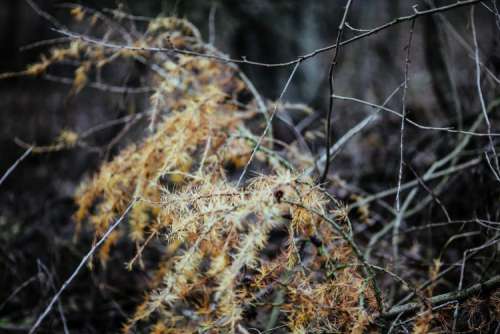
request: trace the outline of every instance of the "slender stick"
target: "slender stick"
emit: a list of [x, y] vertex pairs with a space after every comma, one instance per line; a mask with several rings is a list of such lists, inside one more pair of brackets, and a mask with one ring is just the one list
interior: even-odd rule
[[338, 28], [337, 36], [336, 45], [339, 45], [339, 47], [336, 47], [330, 66], [329, 71], [329, 107], [327, 116], [326, 131], [326, 156], [325, 167], [322, 175], [320, 179], [320, 184], [325, 182], [328, 175], [330, 164], [330, 151], [329, 149], [332, 144], [332, 133], [331, 135], [332, 127], [332, 120], [334, 97], [333, 99], [334, 89], [334, 72], [336, 67], [338, 56], [340, 51], [340, 44], [342, 37], [345, 24], [346, 20], [350, 7], [352, 3], [352, 0], [348, 0], [345, 7], [344, 13]]
[[411, 21], [408, 43], [406, 47], [406, 56], [404, 66], [404, 84], [402, 98], [402, 112], [400, 134], [400, 158], [398, 174], [395, 209], [397, 215], [394, 226], [392, 236], [392, 242], [394, 266], [395, 273], [398, 274], [399, 270], [399, 233], [401, 222], [403, 218], [400, 211], [400, 194], [403, 175], [404, 151], [404, 136], [406, 113], [406, 101], [409, 77], [409, 70], [411, 51], [413, 36], [416, 21], [415, 19]]
[[34, 334], [42, 322], [52, 309], [55, 303], [56, 303], [63, 292], [73, 280], [88, 260], [92, 255], [105, 241], [109, 236], [114, 229], [122, 222], [128, 213], [139, 199], [134, 198], [124, 212], [120, 218], [113, 223], [97, 243], [96, 242], [85, 256], [84, 256], [79, 264], [67, 280], [63, 284], [54, 296], [41, 315], [37, 319], [31, 328], [29, 334]]
[[31, 146], [24, 152], [22, 156], [17, 159], [14, 163], [4, 174], [1, 178], [0, 181], [0, 187], [3, 183], [7, 178], [15, 169], [32, 151], [33, 149], [33, 147]]
[[283, 98], [301, 62], [298, 62], [293, 69], [277, 101], [275, 102], [274, 107], [266, 123], [266, 126], [263, 132], [259, 138], [253, 149], [249, 159], [246, 164], [239, 178], [237, 183], [237, 187], [239, 187], [247, 172], [249, 167], [253, 160], [256, 153], [259, 149], [265, 136], [271, 128], [273, 119], [277, 112], [279, 104]]
[[402, 115], [401, 119], [400, 140], [400, 159], [398, 177], [398, 189], [396, 195], [396, 211], [399, 212], [400, 210], [400, 189], [402, 180], [403, 172], [404, 150], [404, 134], [406, 115], [406, 99], [408, 87], [409, 75], [409, 66], [410, 62], [411, 46], [412, 42], [415, 23], [414, 19], [411, 24], [408, 43], [406, 47], [407, 52], [406, 55], [404, 71], [404, 84], [402, 98]]
[[[408, 117], [406, 117], [405, 122], [419, 129], [425, 130], [442, 131], [452, 133], [462, 134], [467, 135], [479, 137], [487, 137], [489, 136], [496, 137], [500, 136], [500, 133], [490, 133], [470, 131], [464, 130], [460, 130], [449, 127], [436, 127], [422, 124], [412, 120]], [[402, 114], [397, 111], [392, 109], [385, 106], [385, 104], [380, 105], [364, 100], [352, 97], [342, 96], [333, 94], [334, 98], [337, 99], [355, 102], [369, 106], [378, 110], [376, 111], [382, 110], [386, 111], [401, 118], [402, 118]]]
[[[401, 84], [389, 95], [383, 103], [377, 110], [353, 127], [348, 131], [329, 148], [330, 154], [330, 160], [333, 160], [337, 154], [350, 139], [359, 133], [367, 126], [376, 119], [379, 113], [384, 107], [393, 97], [400, 89], [403, 84]], [[326, 151], [324, 155], [323, 153], [316, 162], [316, 168], [320, 169], [319, 165], [325, 163], [326, 157]], [[305, 172], [309, 175], [313, 171], [312, 167]], [[339, 96], [334, 94], [333, 97], [338, 98]]]

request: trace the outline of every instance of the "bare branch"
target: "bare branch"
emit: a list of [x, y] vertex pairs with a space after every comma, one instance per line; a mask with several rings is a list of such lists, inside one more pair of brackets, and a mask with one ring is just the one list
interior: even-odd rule
[[274, 107], [266, 123], [266, 126], [263, 132], [259, 138], [252, 151], [252, 153], [243, 170], [239, 178], [237, 183], [237, 187], [239, 187], [247, 172], [249, 167], [251, 164], [257, 151], [258, 151], [262, 143], [263, 139], [271, 128], [273, 119], [277, 112], [279, 103], [280, 103], [286, 92], [301, 62], [295, 63], [295, 65], [277, 101], [275, 102]]
[[108, 229], [101, 238], [96, 242], [85, 256], [84, 256], [79, 264], [67, 280], [63, 284], [61, 287], [53, 297], [41, 315], [37, 319], [31, 328], [29, 334], [35, 333], [38, 328], [41, 324], [45, 318], [50, 312], [54, 304], [56, 303], [63, 292], [73, 280], [77, 275], [82, 268], [93, 254], [105, 241], [109, 236], [114, 229], [122, 222], [128, 213], [139, 199], [134, 198], [128, 206], [120, 218], [115, 221]]
[[22, 156], [17, 159], [14, 163], [4, 174], [0, 179], [0, 187], [6, 179], [25, 158], [32, 152], [33, 148], [32, 146], [31, 146], [27, 148], [27, 149], [23, 154]]
[[72, 32], [66, 29], [53, 29], [63, 35], [74, 39], [78, 39], [84, 42], [118, 50], [144, 51], [164, 53], [179, 53], [188, 55], [208, 58], [224, 62], [228, 62], [252, 65], [266, 67], [284, 67], [294, 65], [314, 57], [319, 54], [323, 53], [336, 48], [338, 46], [342, 46], [350, 44], [355, 41], [368, 37], [386, 29], [404, 22], [411, 21], [421, 16], [432, 15], [466, 6], [478, 4], [481, 0], [470, 0], [466, 1], [458, 1], [455, 3], [427, 10], [415, 12], [411, 15], [399, 17], [377, 27], [342, 42], [338, 44], [334, 44], [323, 47], [289, 61], [277, 63], [267, 63], [250, 60], [245, 58], [241, 59], [237, 59], [210, 54], [174, 48], [143, 47], [139, 47], [109, 43]]
[[491, 123], [489, 119], [488, 113], [481, 86], [481, 73], [479, 55], [479, 49], [477, 36], [476, 32], [475, 23], [474, 7], [471, 7], [471, 24], [473, 37], [474, 47], [475, 64], [476, 76], [476, 86], [478, 93], [482, 114], [483, 112], [485, 122], [487, 126], [487, 130], [490, 147], [493, 154], [493, 158], [495, 165], [495, 169], [494, 174], [498, 182], [500, 182], [500, 167], [494, 143], [491, 134]]
[[[464, 300], [476, 294], [483, 292], [489, 291], [496, 288], [500, 286], [500, 275], [497, 275], [484, 282], [478, 283], [466, 289], [461, 290], [447, 293], [432, 297], [429, 301], [434, 305], [444, 303], [455, 300]], [[421, 305], [420, 303], [409, 303], [407, 304], [401, 305], [393, 308], [389, 311], [385, 313], [380, 315], [381, 318], [389, 319], [395, 317], [401, 313], [405, 313], [414, 312], [420, 309]]]
[[326, 138], [326, 158], [324, 170], [320, 178], [319, 183], [321, 184], [325, 182], [328, 175], [330, 164], [330, 149], [332, 138], [332, 123], [333, 105], [334, 101], [333, 97], [334, 91], [334, 74], [340, 49], [340, 43], [342, 39], [343, 32], [346, 20], [350, 7], [352, 3], [352, 0], [348, 0], [345, 6], [344, 13], [338, 28], [336, 44], [339, 47], [336, 47], [330, 66], [329, 71], [329, 107], [327, 115], [326, 128], [325, 132]]
[[[418, 128], [424, 130], [440, 131], [479, 137], [489, 137], [487, 136], [499, 137], [500, 133], [486, 133], [471, 131], [461, 130], [457, 130], [451, 127], [437, 127], [426, 125], [421, 124], [406, 117], [405, 122]], [[402, 118], [402, 114], [395, 110], [389, 108], [384, 105], [378, 105], [358, 98], [342, 96], [338, 95], [334, 95], [334, 98], [342, 100], [350, 101], [366, 105], [376, 109], [383, 110]]]
[[[395, 210], [397, 214], [393, 230], [392, 238], [392, 242], [395, 272], [398, 273], [399, 269], [399, 233], [401, 221], [402, 219], [400, 211], [400, 194], [403, 175], [404, 149], [404, 134], [406, 114], [406, 99], [408, 87], [411, 49], [415, 24], [416, 20], [411, 20], [408, 43], [406, 47], [406, 56], [404, 64], [404, 84], [402, 98], [402, 112], [400, 134], [400, 161], [399, 165], [396, 198], [396, 205]], [[416, 14], [418, 12], [414, 7]]]

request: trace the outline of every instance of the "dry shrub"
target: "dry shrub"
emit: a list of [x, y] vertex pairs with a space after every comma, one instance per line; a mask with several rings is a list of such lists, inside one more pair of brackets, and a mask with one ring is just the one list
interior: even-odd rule
[[[360, 269], [362, 264], [355, 255], [343, 207], [300, 172], [311, 166], [313, 159], [293, 146], [280, 155], [273, 151], [272, 138], [265, 138], [253, 164], [263, 174], [246, 180], [244, 186], [238, 186], [235, 181], [249, 160], [257, 140], [249, 129], [251, 121], [262, 127], [262, 116], [255, 111], [254, 102], [241, 98], [253, 94], [248, 86], [238, 78], [238, 68], [209, 58], [179, 53], [153, 53], [141, 50], [108, 48], [101, 44], [78, 39], [64, 47], [57, 47], [21, 74], [41, 75], [54, 65], [70, 61], [77, 64], [71, 94], [76, 94], [92, 81], [94, 71], [121, 61], [131, 60], [146, 64], [154, 74], [145, 78], [152, 89], [149, 131], [144, 139], [123, 149], [112, 161], [104, 163], [92, 179], [82, 184], [75, 199], [79, 208], [75, 215], [77, 223], [90, 222], [98, 240], [133, 201], [137, 200], [128, 218], [128, 224], [113, 232], [99, 252], [100, 263], [105, 264], [119, 238], [127, 238], [138, 245], [137, 254], [129, 263], [129, 268], [141, 263], [142, 252], [154, 242], [162, 256], [156, 267], [145, 269], [156, 272], [144, 300], [124, 328], [125, 333], [136, 327], [152, 333], [245, 332], [246, 328], [273, 329], [277, 332], [309, 333], [344, 332], [362, 333], [371, 321], [369, 315], [377, 308], [371, 284]], [[174, 18], [159, 18], [150, 22], [145, 35], [121, 36], [137, 47], [169, 47], [198, 52], [217, 52], [203, 43], [197, 30], [187, 21]], [[74, 146], [79, 139], [79, 135], [66, 129], [52, 149]], [[77, 7], [71, 10], [77, 22], [95, 24], [99, 17], [87, 17], [85, 10]]]

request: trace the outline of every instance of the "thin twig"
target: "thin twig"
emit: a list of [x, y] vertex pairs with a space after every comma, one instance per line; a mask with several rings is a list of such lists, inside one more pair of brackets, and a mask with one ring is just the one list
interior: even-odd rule
[[[441, 14], [437, 14], [437, 15], [443, 23], [445, 28], [449, 31], [450, 35], [458, 42], [458, 45], [460, 45], [468, 52], [470, 57], [474, 59], [474, 52], [472, 48], [462, 35], [456, 30], [452, 24], [444, 15], [440, 13]], [[500, 80], [488, 67], [484, 62], [479, 62], [484, 69], [489, 78], [495, 82], [496, 84], [500, 84]]]
[[418, 174], [416, 170], [410, 165], [412, 164], [406, 164], [407, 168], [408, 167], [419, 183], [421, 187], [429, 193], [434, 201], [436, 202], [443, 212], [448, 222], [452, 221], [448, 211], [442, 202], [437, 195], [422, 179]]
[[21, 291], [32, 283], [36, 281], [38, 278], [38, 274], [36, 274], [34, 275], [25, 281], [12, 292], [0, 305], [0, 311]]
[[[130, 87], [118, 86], [96, 82], [90, 82], [85, 84], [86, 86], [92, 88], [105, 92], [121, 94], [141, 94], [153, 92], [155, 90], [151, 87]], [[69, 85], [73, 85], [75, 80], [73, 79], [75, 78], [61, 77], [49, 74], [41, 75], [43, 79], [54, 82]]]
[[[481, 161], [480, 157], [459, 165], [455, 165], [455, 161], [471, 140], [471, 135], [466, 135], [461, 140], [449, 154], [437, 161], [433, 163], [422, 177], [425, 181], [461, 170], [479, 164]], [[371, 251], [377, 242], [382, 239], [385, 234], [391, 230], [396, 222], [392, 221], [391, 223], [387, 224], [371, 238], [365, 252], [365, 257], [369, 260]], [[384, 196], [395, 193], [398, 188], [384, 191], [366, 198], [357, 202], [350, 206], [351, 209], [367, 204], [369, 202]], [[403, 217], [403, 212], [405, 212], [407, 208], [415, 197], [417, 193], [417, 189], [413, 188], [404, 202], [400, 215], [396, 215], [396, 219]], [[476, 130], [482, 122], [483, 114], [480, 114], [469, 129], [472, 132]], [[419, 181], [415, 180], [401, 186], [401, 190], [404, 188], [410, 188], [417, 185]], [[488, 113], [499, 105], [500, 100], [494, 100], [488, 107]], [[452, 161], [452, 166], [439, 172], [435, 172], [448, 163]]]
[[240, 77], [246, 85], [247, 87], [253, 95], [260, 112], [263, 114], [267, 121], [269, 116], [268, 114], [268, 110], [263, 98], [258, 91], [253, 83], [245, 74], [245, 73], [238, 69], [238, 73]]
[[49, 22], [55, 27], [59, 29], [67, 29], [67, 28], [51, 15], [40, 8], [34, 1], [30, 0], [25, 0], [26, 2], [38, 15], [42, 17]]
[[[436, 282], [445, 275], [457, 268], [459, 268], [460, 263], [462, 263], [463, 259], [461, 259], [452, 264], [431, 279], [429, 279], [421, 285], [418, 289], [420, 291], [426, 288], [430, 285], [435, 283]], [[396, 304], [392, 307], [396, 307], [405, 303], [415, 296], [416, 295], [412, 292], [409, 294]], [[478, 253], [479, 251], [477, 250], [472, 252], [471, 252], [466, 255], [466, 259], [468, 259], [472, 257]], [[495, 237], [488, 241], [487, 243], [489, 243], [494, 240], [498, 240], [499, 239]]]
[[237, 59], [187, 50], [174, 48], [144, 47], [138, 47], [113, 43], [109, 43], [72, 32], [66, 29], [53, 29], [57, 32], [65, 36], [80, 40], [87, 43], [99, 45], [105, 47], [119, 50], [146, 51], [160, 53], [179, 53], [194, 56], [208, 58], [224, 62], [228, 62], [252, 65], [266, 67], [283, 67], [295, 65], [320, 54], [336, 48], [338, 46], [343, 46], [377, 33], [391, 27], [423, 16], [432, 15], [466, 6], [478, 4], [481, 0], [470, 0], [466, 1], [458, 1], [455, 3], [427, 10], [414, 12], [413, 14], [396, 18], [388, 22], [361, 34], [355, 36], [338, 44], [333, 44], [320, 48], [289, 61], [277, 63], [267, 63], [249, 60], [245, 58], [241, 59]]
[[105, 241], [111, 233], [124, 219], [128, 213], [139, 199], [134, 198], [128, 206], [120, 218], [115, 221], [108, 229], [101, 238], [101, 239], [94, 244], [86, 255], [84, 256], [79, 264], [73, 272], [53, 297], [41, 315], [37, 319], [31, 328], [28, 334], [33, 334], [38, 328], [42, 322], [52, 309], [53, 305], [57, 302], [62, 293], [73, 280], [77, 275], [82, 268], [93, 254]]
[[[39, 267], [39, 270], [41, 270], [44, 272], [48, 279], [48, 284], [50, 285], [51, 289], [57, 292], [57, 289], [55, 285], [53, 276], [52, 274], [46, 266], [38, 259], [37, 258], [37, 263]], [[69, 331], [61, 300], [59, 299], [57, 302], [57, 307], [61, 320], [63, 327], [64, 332], [65, 334], [69, 334]]]
[[[428, 181], [460, 171], [477, 165], [481, 163], [481, 158], [476, 158], [469, 161], [463, 163], [443, 170], [438, 172], [427, 173], [421, 177], [423, 181]], [[375, 194], [368, 196], [357, 201], [350, 205], [350, 210], [367, 204], [375, 200], [389, 196], [395, 194], [397, 191], [397, 187], [393, 187], [393, 188], [385, 190]], [[419, 184], [419, 180], [412, 180], [401, 185], [400, 191], [405, 190], [414, 187]]]
[[275, 102], [274, 107], [266, 123], [266, 127], [259, 138], [253, 149], [249, 159], [246, 164], [239, 178], [237, 183], [237, 187], [239, 187], [247, 172], [249, 167], [251, 164], [257, 151], [258, 151], [262, 143], [263, 139], [266, 135], [272, 125], [272, 122], [276, 113], [278, 109], [278, 106], [286, 92], [301, 62], [298, 62], [294, 67], [277, 101]]
[[116, 9], [105, 8], [101, 11], [112, 14], [115, 17], [119, 19], [127, 19], [132, 21], [136, 21], [149, 22], [155, 19], [156, 18], [151, 17], [141, 16], [132, 15], [126, 12]]
[[487, 127], [488, 138], [489, 140], [490, 148], [493, 153], [493, 158], [495, 163], [496, 171], [492, 168], [492, 170], [498, 182], [500, 182], [500, 167], [494, 143], [491, 134], [491, 123], [488, 114], [486, 105], [482, 91], [481, 84], [481, 73], [479, 55], [479, 49], [476, 31], [475, 22], [474, 7], [471, 7], [471, 24], [473, 37], [474, 47], [475, 64], [476, 76], [476, 87], [477, 89], [481, 107]]
[[406, 48], [407, 51], [406, 56], [404, 70], [404, 84], [402, 98], [402, 112], [400, 134], [400, 161], [398, 175], [398, 190], [396, 194], [396, 211], [399, 212], [400, 210], [400, 189], [402, 180], [403, 172], [404, 150], [404, 130], [406, 115], [406, 99], [408, 87], [409, 75], [409, 66], [410, 62], [411, 46], [412, 42], [415, 23], [417, 21], [413, 20], [410, 27], [409, 38]]
[[[472, 252], [477, 252], [489, 247], [495, 245], [500, 241], [497, 237], [496, 239], [490, 241], [490, 242], [486, 243], [474, 248], [465, 250], [463, 253], [461, 268], [460, 272], [460, 276], [457, 293], [460, 293], [462, 290], [465, 271], [465, 268], [467, 259], [467, 255]], [[454, 311], [453, 318], [452, 333], [456, 333], [456, 328], [460, 304], [457, 303], [457, 304]]]
[[332, 60], [330, 64], [329, 73], [329, 107], [327, 115], [326, 128], [325, 133], [326, 131], [326, 158], [324, 170], [320, 179], [319, 183], [322, 184], [326, 181], [328, 174], [330, 166], [330, 150], [332, 138], [332, 119], [334, 99], [333, 100], [334, 88], [334, 74], [337, 62], [338, 56], [340, 52], [341, 47], [340, 47], [344, 28], [349, 10], [353, 0], [347, 0], [345, 7], [344, 13], [338, 28], [337, 34], [336, 45], [338, 45], [335, 50]]
[[22, 156], [17, 159], [14, 163], [4, 174], [0, 179], [0, 187], [6, 179], [25, 158], [32, 152], [33, 148], [31, 145], [23, 154]]
[[[466, 299], [478, 293], [483, 292], [489, 291], [496, 288], [500, 286], [500, 275], [497, 275], [484, 282], [478, 283], [466, 289], [460, 291], [456, 291], [443, 294], [430, 298], [431, 305], [434, 305], [451, 301], [458, 300], [458, 301]], [[401, 305], [393, 308], [389, 311], [380, 315], [379, 317], [389, 319], [394, 317], [402, 313], [415, 312], [421, 308], [421, 304], [413, 302], [407, 304]]]
[[392, 243], [394, 267], [395, 274], [399, 272], [399, 232], [402, 219], [400, 209], [400, 197], [401, 185], [403, 177], [404, 147], [404, 136], [406, 113], [406, 100], [408, 88], [410, 59], [413, 36], [416, 21], [414, 18], [411, 22], [408, 41], [406, 48], [406, 56], [404, 64], [404, 84], [402, 96], [402, 113], [400, 129], [400, 144], [399, 149], [400, 159], [398, 172], [397, 187], [395, 203], [396, 218], [392, 233]]
[[[403, 85], [401, 84], [390, 94], [379, 108], [356, 125], [348, 131], [338, 140], [337, 140], [333, 146], [329, 148], [330, 154], [330, 160], [333, 160], [337, 154], [347, 143], [350, 139], [359, 133], [367, 126], [373, 121], [375, 120], [378, 114], [390, 101]], [[324, 163], [326, 159], [326, 152], [317, 160], [317, 165]], [[305, 174], [310, 174], [314, 168], [310, 168]], [[333, 95], [333, 97], [337, 98], [337, 95]]]
[[415, 231], [419, 231], [429, 229], [444, 227], [451, 225], [462, 225], [476, 223], [484, 227], [494, 229], [496, 230], [497, 228], [490, 225], [495, 225], [500, 226], [500, 222], [496, 222], [488, 221], [483, 219], [475, 218], [476, 219], [460, 220], [455, 220], [443, 222], [435, 222], [420, 226], [415, 226], [404, 230], [400, 233], [411, 233]]
[[[111, 29], [111, 33], [115, 31], [119, 33], [124, 40], [128, 43], [133, 43], [133, 39], [130, 33], [121, 25], [114, 20], [111, 19], [100, 11], [90, 7], [84, 6], [82, 4], [72, 3], [62, 3], [55, 6], [62, 8], [68, 8], [73, 9], [78, 8], [82, 9], [90, 14], [94, 17], [100, 20], [105, 24]], [[108, 36], [112, 35], [109, 32], [107, 35]]]
[[36, 48], [50, 45], [59, 44], [63, 44], [67, 43], [71, 41], [71, 39], [67, 37], [57, 37], [59, 38], [54, 38], [45, 40], [37, 41], [36, 42], [25, 45], [19, 48], [19, 51], [27, 51]]
[[[500, 136], [500, 133], [491, 133], [491, 134], [472, 131], [460, 130], [454, 129], [450, 127], [435, 127], [421, 124], [414, 121], [407, 117], [406, 117], [404, 121], [420, 129], [425, 130], [441, 131], [479, 137], [484, 137], [491, 136], [496, 137]], [[334, 95], [334, 98], [342, 100], [350, 101], [366, 105], [374, 108], [383, 110], [402, 118], [402, 114], [397, 111], [384, 106], [369, 102], [358, 98], [336, 95]]]

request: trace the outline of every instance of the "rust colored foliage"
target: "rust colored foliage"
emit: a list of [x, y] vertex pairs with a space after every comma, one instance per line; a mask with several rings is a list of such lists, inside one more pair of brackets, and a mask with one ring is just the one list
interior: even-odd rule
[[[142, 252], [153, 243], [163, 250], [157, 266], [145, 269], [156, 272], [142, 303], [124, 326], [125, 333], [137, 328], [154, 333], [189, 333], [198, 332], [221, 333], [243, 331], [247, 328], [273, 329], [277, 332], [309, 333], [344, 332], [362, 333], [369, 323], [369, 315], [376, 310], [375, 295], [370, 282], [360, 269], [361, 265], [353, 253], [352, 246], [330, 221], [335, 221], [345, 233], [349, 233], [344, 208], [299, 172], [312, 166], [313, 159], [293, 146], [280, 156], [272, 150], [272, 138], [266, 139], [257, 153], [255, 164], [264, 174], [246, 179], [244, 187], [236, 187], [236, 180], [254, 150], [256, 139], [249, 128], [262, 126], [264, 117], [257, 113], [254, 101], [242, 102], [240, 96], [253, 94], [248, 86], [238, 78], [239, 71], [235, 66], [208, 58], [176, 53], [171, 54], [110, 48], [76, 39], [65, 47], [55, 47], [37, 64], [30, 65], [23, 75], [42, 75], [53, 65], [69, 60], [78, 61], [71, 94], [77, 94], [91, 81], [93, 71], [116, 62], [132, 60], [148, 64], [153, 73], [146, 81], [152, 89], [149, 126], [143, 139], [122, 149], [110, 162], [105, 162], [93, 177], [82, 184], [76, 196], [78, 208], [74, 218], [80, 224], [90, 223], [98, 240], [133, 199], [137, 199], [126, 224], [113, 232], [99, 252], [100, 263], [105, 264], [117, 241], [126, 238], [137, 245], [137, 254], [129, 263], [129, 268], [141, 264]], [[198, 31], [187, 21], [174, 18], [159, 18], [150, 22], [146, 34], [129, 37], [132, 46], [171, 47], [208, 53], [217, 51], [204, 44]], [[73, 146], [79, 141], [79, 135], [66, 129], [56, 144], [46, 150]], [[77, 21], [95, 24], [97, 17], [88, 17], [83, 8], [73, 8], [72, 13]]]

